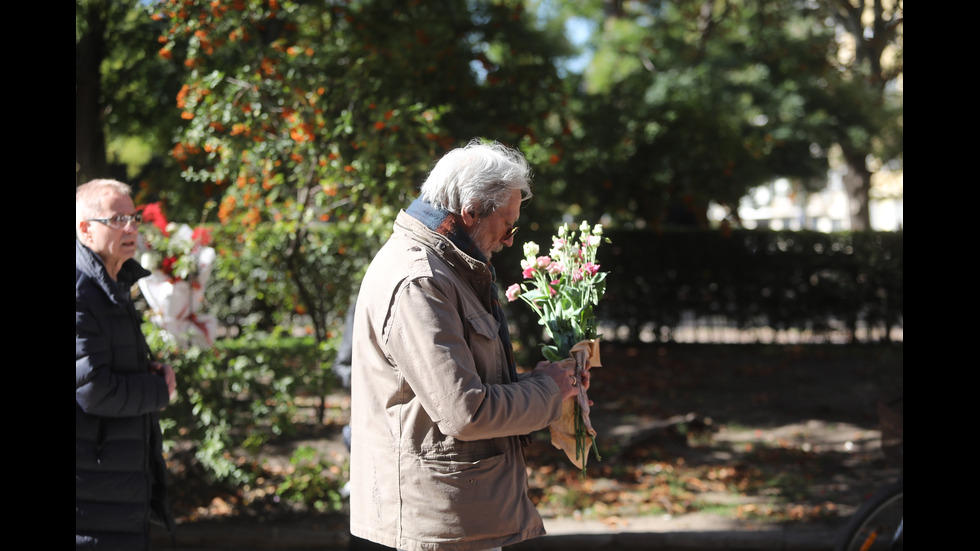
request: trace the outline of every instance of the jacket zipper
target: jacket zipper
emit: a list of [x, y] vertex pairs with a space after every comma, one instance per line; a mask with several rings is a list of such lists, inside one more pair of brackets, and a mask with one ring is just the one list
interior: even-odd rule
[[103, 418], [99, 416], [98, 421], [98, 425], [96, 443], [96, 463], [101, 463], [101, 455], [104, 447], [105, 441], [105, 422]]

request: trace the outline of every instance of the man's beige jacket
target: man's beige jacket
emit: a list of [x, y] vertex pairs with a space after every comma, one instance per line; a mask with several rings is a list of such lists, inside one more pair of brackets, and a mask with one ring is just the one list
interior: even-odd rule
[[506, 356], [490, 306], [491, 273], [485, 264], [463, 253], [447, 239], [404, 212], [399, 213], [392, 236], [373, 261], [362, 282], [354, 319], [352, 375], [351, 530], [352, 535], [401, 549], [476, 550], [508, 545], [545, 534], [541, 518], [527, 495], [527, 475], [519, 436], [544, 428], [561, 414], [559, 386], [547, 376], [524, 374], [518, 382], [509, 381]]

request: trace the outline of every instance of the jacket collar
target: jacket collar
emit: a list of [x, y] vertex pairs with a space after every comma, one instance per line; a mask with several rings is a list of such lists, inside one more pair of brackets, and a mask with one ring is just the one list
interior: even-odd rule
[[135, 282], [144, 277], [151, 275], [151, 272], [145, 269], [134, 259], [127, 260], [120, 269], [115, 281], [109, 276], [104, 264], [100, 257], [76, 238], [76, 268], [94, 281], [105, 293], [113, 303], [120, 304], [128, 300], [129, 290]]
[[495, 271], [492, 265], [485, 257], [463, 227], [458, 215], [439, 209], [420, 199], [416, 199], [410, 206], [399, 214], [396, 224], [408, 231], [417, 239], [438, 251], [449, 260], [447, 253], [454, 252], [473, 270], [480, 272], [485, 269], [490, 272], [491, 280], [495, 280]]

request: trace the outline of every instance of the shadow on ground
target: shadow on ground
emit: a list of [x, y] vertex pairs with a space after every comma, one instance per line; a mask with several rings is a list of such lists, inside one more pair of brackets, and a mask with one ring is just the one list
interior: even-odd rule
[[[903, 345], [809, 346], [704, 345], [622, 345], [603, 343], [601, 367], [593, 368], [593, 423], [599, 433], [596, 445], [602, 460], [593, 457], [583, 475], [551, 446], [546, 432], [539, 433], [527, 450], [531, 493], [551, 530], [628, 532], [632, 530], [669, 531], [671, 526], [692, 526], [692, 531], [724, 530], [754, 532], [789, 528], [833, 531], [876, 489], [901, 473], [894, 456], [882, 453], [879, 408], [880, 399], [903, 393]], [[347, 548], [346, 512], [311, 513], [259, 494], [260, 488], [221, 488], [209, 486], [186, 471], [172, 480], [180, 524], [178, 549], [245, 548], [235, 535], [263, 542], [263, 549], [300, 549], [307, 543], [318, 548]], [[336, 413], [326, 424], [310, 423], [291, 439], [281, 439], [263, 449], [260, 464], [281, 470], [297, 447], [310, 446], [342, 463], [345, 452], [340, 433], [350, 401], [346, 394], [331, 396]], [[170, 539], [154, 538], [158, 549], [173, 549]]]

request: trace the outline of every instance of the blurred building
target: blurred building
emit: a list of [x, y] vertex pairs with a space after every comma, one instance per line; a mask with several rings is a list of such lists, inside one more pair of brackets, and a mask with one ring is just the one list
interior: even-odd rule
[[[785, 179], [779, 179], [754, 189], [742, 199], [738, 209], [738, 213], [744, 227], [751, 229], [838, 231], [850, 230], [850, 199], [844, 187], [841, 170], [835, 169], [829, 172], [826, 186], [818, 192], [808, 192], [800, 185]], [[873, 178], [869, 208], [872, 229], [884, 231], [898, 231], [904, 228], [903, 205], [903, 172], [883, 169], [875, 173]], [[724, 208], [714, 205], [708, 215], [713, 219], [720, 220], [727, 214]]]

